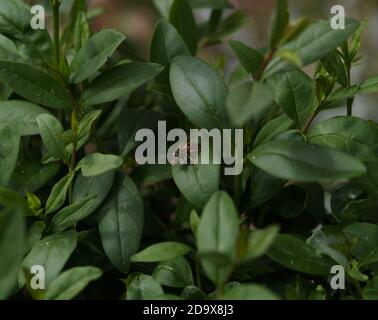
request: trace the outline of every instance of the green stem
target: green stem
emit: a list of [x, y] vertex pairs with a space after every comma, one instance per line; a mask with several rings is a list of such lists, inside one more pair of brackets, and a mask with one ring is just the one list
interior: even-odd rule
[[[347, 99], [347, 116], [352, 116], [352, 110], [354, 99], [354, 97]], [[351, 86], [351, 67], [352, 66], [348, 65], [347, 78], [347, 87], [350, 88]]]
[[59, 15], [60, 1], [54, 0], [51, 1], [51, 2], [53, 13], [53, 37], [54, 45], [55, 61], [56, 65], [60, 70], [60, 41], [59, 26], [60, 24], [59, 19], [60, 19]]

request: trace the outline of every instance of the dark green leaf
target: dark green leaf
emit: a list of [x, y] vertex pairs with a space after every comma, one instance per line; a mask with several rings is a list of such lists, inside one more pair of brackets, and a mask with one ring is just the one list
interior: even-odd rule
[[217, 72], [202, 60], [192, 57], [186, 56], [179, 56], [174, 59], [170, 71], [170, 80], [174, 98], [181, 110], [188, 118], [194, 124], [202, 128], [212, 129], [213, 128], [224, 128], [228, 127], [228, 119], [225, 104], [227, 90], [224, 83]]
[[230, 41], [229, 43], [231, 47], [235, 53], [241, 64], [242, 64], [246, 71], [255, 76], [259, 70], [261, 64], [263, 60], [263, 58], [262, 54], [258, 51], [238, 41]]
[[335, 150], [322, 147], [301, 142], [287, 141], [272, 141], [258, 147], [251, 153], [247, 157], [252, 163], [261, 169], [274, 176], [284, 179], [290, 179], [309, 182], [315, 181], [349, 178], [363, 175], [366, 171], [365, 166], [358, 160], [348, 155]]
[[308, 142], [320, 145], [345, 152], [363, 161], [372, 161], [378, 158], [378, 127], [371, 123], [360, 118], [341, 116], [326, 120], [315, 125], [310, 131], [308, 138]]
[[19, 151], [19, 144], [20, 140], [19, 133], [9, 126], [0, 127], [0, 138], [1, 136], [0, 143], [0, 187], [6, 185], [11, 177], [14, 170], [16, 168]]
[[69, 174], [64, 177], [57, 183], [54, 186], [51, 191], [48, 199], [47, 200], [45, 210], [46, 214], [52, 213], [53, 212], [57, 210], [64, 204], [69, 186], [72, 181], [74, 177], [74, 175], [73, 174]]
[[72, 83], [78, 83], [86, 79], [95, 74], [98, 69], [105, 64], [108, 58], [110, 57], [125, 38], [122, 34], [114, 30], [106, 29], [97, 33], [89, 39], [85, 46], [84, 46], [78, 51], [70, 65], [71, 72], [70, 81]]
[[135, 277], [130, 284], [127, 289], [127, 300], [148, 300], [156, 298], [164, 294], [163, 290], [158, 282], [155, 281], [152, 276], [141, 274]]
[[273, 50], [275, 48], [283, 37], [286, 31], [287, 25], [288, 27], [289, 17], [288, 8], [286, 0], [276, 0], [276, 7], [272, 18], [270, 34], [270, 46]]
[[224, 294], [223, 299], [228, 300], [278, 300], [279, 298], [277, 295], [267, 288], [263, 286], [255, 284], [247, 284], [243, 285], [237, 286], [229, 290]]
[[129, 268], [131, 256], [137, 252], [142, 235], [144, 220], [144, 212], [142, 200], [138, 190], [131, 179], [126, 176], [118, 176], [115, 184], [107, 201], [101, 209], [99, 215], [98, 222], [101, 239], [105, 252], [114, 266], [123, 272], [127, 272]]
[[66, 88], [51, 75], [31, 65], [8, 61], [0, 61], [0, 80], [4, 81], [12, 90], [21, 96], [38, 104], [57, 109], [64, 109], [68, 110], [72, 109], [69, 95]]
[[102, 271], [100, 269], [93, 267], [76, 267], [66, 271], [61, 274], [53, 281], [48, 289], [44, 298], [46, 300], [66, 300], [73, 299], [77, 295], [91, 282], [98, 279], [102, 275]]
[[176, 258], [166, 261], [159, 263], [155, 269], [153, 273], [153, 278], [162, 285], [171, 287], [182, 288], [194, 284], [191, 267], [184, 257], [177, 257]]

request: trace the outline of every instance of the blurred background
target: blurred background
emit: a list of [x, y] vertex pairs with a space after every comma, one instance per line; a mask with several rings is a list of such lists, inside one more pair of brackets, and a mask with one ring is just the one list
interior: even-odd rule
[[[378, 0], [288, 0], [291, 22], [303, 16], [313, 19], [329, 19], [332, 5], [344, 5], [346, 15], [366, 22], [362, 37], [362, 52], [363, 60], [354, 68], [352, 76], [352, 83], [358, 83], [372, 75], [378, 75]], [[149, 54], [149, 46], [157, 20], [161, 17], [152, 0], [86, 0], [90, 8], [104, 7], [103, 14], [94, 19], [92, 26], [96, 30], [104, 28], [114, 28], [123, 32], [126, 36], [130, 44], [138, 54], [141, 59], [148, 60]], [[264, 47], [267, 43], [269, 35], [269, 21], [275, 5], [275, 0], [229, 0], [235, 7], [243, 10], [247, 13], [248, 21], [240, 30], [228, 38], [242, 41], [257, 49]], [[221, 56], [225, 56], [226, 66], [225, 64], [226, 73], [230, 71], [237, 62], [226, 41], [224, 44], [203, 48], [198, 55], [213, 64]], [[378, 121], [378, 95], [359, 95], [355, 101], [353, 110], [355, 115]], [[206, 21], [210, 14], [210, 10], [200, 9], [194, 11], [197, 21]], [[330, 114], [324, 114], [323, 117], [345, 112], [341, 110], [332, 110]], [[62, 10], [65, 10], [64, 6], [69, 6], [72, 0], [63, 0]], [[310, 73], [314, 71], [310, 68], [305, 70]], [[37, 0], [31, 3], [42, 3]], [[228, 10], [230, 14], [233, 10]]]

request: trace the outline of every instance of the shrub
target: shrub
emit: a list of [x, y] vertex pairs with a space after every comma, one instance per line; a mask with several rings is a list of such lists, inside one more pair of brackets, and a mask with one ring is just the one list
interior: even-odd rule
[[[240, 63], [230, 76], [225, 77], [222, 58], [212, 65], [196, 56], [200, 48], [220, 43], [243, 24], [246, 16], [224, 1], [200, 1], [174, 0], [169, 8], [156, 1], [164, 17], [157, 24], [152, 40], [149, 62], [141, 62], [131, 56], [122, 33], [107, 29], [92, 33], [90, 23], [94, 13], [88, 13], [84, 0], [75, 0], [69, 16], [59, 21], [60, 0], [50, 0], [53, 23], [52, 37], [45, 29], [31, 29], [29, 8], [14, 0], [0, 0], [0, 30], [2, 47], [0, 65], [0, 204], [0, 298], [69, 299], [125, 298], [134, 299], [377, 299], [378, 281], [378, 196], [378, 128], [375, 122], [352, 116], [354, 96], [378, 91], [378, 79], [376, 75], [358, 84], [351, 84], [351, 69], [360, 59], [362, 23], [346, 17], [344, 29], [333, 30], [329, 21], [290, 20], [286, 1], [279, 0], [272, 18], [270, 40], [266, 48], [257, 50], [235, 40], [228, 43]], [[138, 164], [133, 153], [140, 143], [134, 138], [139, 129], [157, 129], [158, 120], [165, 120], [170, 128], [243, 129], [243, 172], [231, 177], [223, 173], [224, 164]], [[337, 116], [314, 124], [314, 119], [324, 111], [346, 104], [346, 116]], [[199, 7], [211, 8], [209, 21], [197, 25], [192, 12]], [[316, 65], [312, 78], [301, 69], [310, 64]], [[345, 270], [345, 290], [335, 290], [343, 286], [341, 270]]]

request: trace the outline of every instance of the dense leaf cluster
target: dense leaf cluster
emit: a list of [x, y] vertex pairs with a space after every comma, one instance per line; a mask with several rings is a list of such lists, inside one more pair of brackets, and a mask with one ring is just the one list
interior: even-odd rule
[[[27, 6], [16, 0], [0, 0], [0, 298], [74, 299], [378, 299], [378, 128], [375, 122], [352, 116], [353, 99], [356, 95], [378, 92], [378, 76], [373, 76], [358, 84], [351, 84], [351, 68], [360, 58], [362, 24], [351, 18], [346, 18], [345, 29], [333, 30], [328, 21], [290, 20], [286, 1], [279, 0], [272, 18], [270, 40], [266, 48], [254, 49], [238, 41], [230, 41], [229, 45], [240, 63], [230, 75], [225, 77], [223, 57], [211, 64], [195, 56], [201, 48], [222, 42], [245, 22], [245, 15], [224, 0], [154, 0], [162, 16], [155, 29], [148, 63], [138, 59], [121, 33], [107, 29], [92, 33], [90, 23], [97, 11], [87, 11], [85, 0], [74, 0], [68, 14], [59, 14], [60, 1], [50, 1], [54, 27], [50, 35], [46, 30], [33, 30], [30, 26], [31, 15]], [[244, 129], [244, 169], [240, 176], [223, 176], [222, 165], [137, 165], [134, 156], [136, 131], [142, 128], [156, 129], [158, 120], [166, 120], [170, 128]], [[334, 290], [330, 287], [331, 269], [335, 264], [345, 267], [345, 290]], [[346, 105], [345, 116], [334, 117], [314, 124], [314, 120], [322, 111]], [[43, 266], [46, 290], [32, 288], [33, 266]], [[199, 8], [211, 9], [208, 21], [197, 24], [193, 12]], [[301, 69], [311, 63], [316, 67], [311, 77]]]

